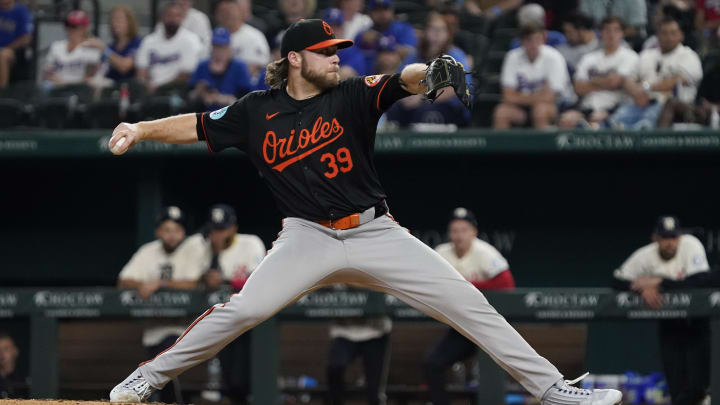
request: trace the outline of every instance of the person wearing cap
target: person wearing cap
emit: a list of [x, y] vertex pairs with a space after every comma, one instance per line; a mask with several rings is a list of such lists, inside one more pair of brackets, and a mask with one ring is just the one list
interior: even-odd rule
[[[515, 283], [507, 261], [497, 249], [488, 243], [478, 238], [478, 226], [476, 218], [473, 212], [463, 207], [457, 207], [453, 212], [448, 225], [449, 242], [438, 246], [434, 249], [445, 259], [468, 281], [480, 290], [507, 290], [515, 288]], [[430, 350], [424, 359], [423, 366], [425, 376], [433, 405], [449, 405], [450, 401], [445, 386], [445, 373], [455, 363], [466, 359], [476, 354], [478, 350], [478, 346], [450, 327], [446, 333]]]
[[88, 83], [99, 67], [101, 56], [100, 52], [96, 49], [89, 48], [81, 45], [88, 38], [90, 21], [87, 13], [81, 10], [73, 10], [65, 17], [65, 25], [66, 39], [55, 41], [51, 45], [46, 58], [43, 79], [54, 85], [62, 85]]
[[157, 29], [151, 34], [144, 38], [136, 55], [137, 77], [146, 87], [151, 94], [160, 86], [176, 85], [181, 86], [185, 84], [195, 70], [200, 58], [205, 55], [200, 41], [197, 35], [180, 26], [183, 20], [182, 9], [176, 3], [168, 2], [162, 9], [162, 29]]
[[[614, 272], [613, 287], [620, 290], [631, 290], [640, 294], [647, 305], [652, 308], [657, 309], [663, 306], [662, 290], [675, 287], [682, 287], [682, 280], [710, 276], [710, 269], [703, 244], [694, 236], [683, 232], [677, 217], [671, 216], [660, 216], [657, 221], [652, 233], [652, 243], [638, 249]], [[659, 322], [659, 337], [661, 357], [672, 403], [674, 405], [696, 405], [705, 397], [709, 384], [709, 366], [710, 345], [709, 323], [707, 318], [665, 319]]]
[[[155, 223], [155, 240], [142, 245], [123, 268], [118, 277], [117, 288], [135, 291], [139, 298], [145, 300], [160, 289], [190, 290], [198, 287], [204, 270], [199, 258], [186, 242], [186, 216], [178, 206], [169, 206], [163, 208]], [[167, 323], [155, 321], [148, 323], [143, 333], [142, 342], [150, 358], [154, 357], [169, 346], [183, 333], [186, 323], [181, 320], [168, 320]], [[158, 395], [163, 402], [170, 403], [177, 402], [169, 386]]]
[[6, 88], [11, 78], [11, 72], [18, 59], [24, 59], [24, 52], [31, 43], [34, 26], [31, 14], [25, 6], [17, 4], [15, 0], [0, 0], [0, 89]]
[[230, 32], [221, 26], [213, 30], [211, 58], [200, 63], [190, 79], [189, 83], [191, 87], [190, 100], [196, 102], [200, 110], [209, 111], [231, 104], [251, 89], [251, 79], [246, 64], [233, 57]]
[[136, 73], [135, 66], [135, 55], [140, 46], [142, 39], [138, 34], [138, 24], [133, 10], [129, 7], [125, 5], [119, 5], [112, 8], [110, 12], [110, 30], [113, 41], [107, 44], [98, 38], [90, 38], [83, 42], [82, 46], [96, 49], [102, 53], [102, 60], [107, 66], [105, 76], [113, 82], [118, 83], [127, 81], [135, 77]]
[[392, 0], [369, 0], [367, 4], [369, 11], [369, 15], [373, 22], [373, 27], [358, 34], [355, 39], [357, 46], [365, 52], [368, 62], [368, 66], [372, 66], [379, 41], [382, 37], [393, 37], [397, 46], [397, 51], [404, 60], [410, 56], [415, 54], [418, 44], [418, 39], [412, 26], [404, 22], [396, 20]]
[[[251, 274], [266, 254], [265, 245], [257, 235], [238, 233], [237, 215], [233, 208], [225, 204], [216, 204], [210, 208], [207, 223], [202, 232], [189, 236], [186, 243], [193, 256], [200, 258], [203, 273], [202, 280], [207, 289], [214, 290], [224, 284], [231, 286], [234, 291], [240, 291]], [[250, 392], [250, 333], [246, 333], [227, 345], [218, 355], [221, 365], [221, 370], [226, 392], [233, 405], [247, 404], [247, 397]]]
[[[216, 5], [215, 12], [215, 19], [220, 27], [227, 29], [230, 34], [230, 44], [235, 58], [245, 63], [247, 66], [253, 81], [257, 81], [259, 72], [271, 61], [270, 51], [270, 47], [264, 34], [258, 29], [246, 23], [246, 20], [249, 16], [249, 0], [222, 0]], [[248, 7], [242, 7], [240, 2], [248, 3]]]
[[[182, 145], [204, 140], [212, 153], [234, 147], [244, 152], [269, 187], [284, 218], [283, 227], [271, 249], [246, 282], [241, 293], [233, 295], [227, 303], [211, 307], [193, 323], [167, 352], [140, 365], [110, 391], [111, 403], [141, 402], [186, 370], [208, 359], [233, 340], [314, 289], [337, 283], [349, 283], [390, 293], [465, 333], [477, 345], [484, 349], [544, 405], [616, 405], [622, 401], [622, 392], [611, 389], [586, 390], [569, 386], [580, 380], [569, 381], [546, 359], [541, 356], [503, 319], [478, 290], [465, 280], [449, 263], [391, 218], [386, 200], [387, 196], [378, 178], [373, 159], [378, 120], [398, 99], [429, 91], [425, 83], [428, 64], [408, 64], [400, 73], [349, 78], [340, 82], [337, 50], [353, 46], [353, 41], [336, 38], [331, 26], [318, 18], [296, 21], [288, 28], [281, 44], [281, 58], [267, 66], [266, 80], [271, 90], [250, 92], [233, 104], [210, 113], [185, 114], [158, 120], [118, 124], [108, 143], [109, 150], [120, 156], [143, 140]], [[429, 64], [455, 69], [447, 59], [435, 59]]]
[[[364, 75], [369, 73], [367, 67], [364, 54], [357, 47], [349, 47], [338, 51], [340, 71], [340, 80], [359, 75]], [[338, 8], [327, 8], [323, 14], [323, 20], [329, 24], [335, 33], [336, 38], [341, 38], [345, 39], [352, 38], [345, 32], [344, 16], [343, 12]], [[379, 71], [373, 71], [375, 72], [380, 73]]]

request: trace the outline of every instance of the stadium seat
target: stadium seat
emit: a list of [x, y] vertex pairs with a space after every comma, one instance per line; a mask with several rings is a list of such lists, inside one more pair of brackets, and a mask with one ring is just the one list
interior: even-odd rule
[[501, 51], [491, 51], [487, 55], [485, 61], [483, 65], [483, 72], [487, 73], [498, 74], [501, 72], [502, 66], [506, 53], [507, 52]]
[[20, 100], [0, 98], [0, 128], [7, 128], [17, 126], [22, 124], [25, 116], [25, 106]]
[[486, 35], [490, 27], [488, 20], [483, 16], [477, 16], [467, 13], [462, 13], [460, 19], [460, 25], [462, 29], [477, 34]]
[[50, 90], [49, 95], [51, 97], [64, 98], [76, 96], [78, 104], [85, 104], [91, 102], [93, 99], [94, 93], [94, 89], [88, 85], [83, 83], [84, 84], [73, 84], [55, 87]]
[[495, 107], [501, 102], [501, 96], [496, 94], [480, 94], [476, 93], [473, 100], [472, 119], [472, 125], [478, 127], [486, 127], [484, 128], [492, 127], [493, 121], [493, 114]]
[[120, 117], [119, 100], [116, 98], [106, 98], [89, 104], [86, 111], [86, 120], [91, 128], [113, 128], [122, 121], [133, 121], [132, 116], [132, 111], [128, 111], [128, 115], [123, 118]]
[[188, 107], [184, 100], [175, 94], [174, 96], [156, 96], [150, 97], [143, 101], [138, 109], [139, 115], [139, 119], [144, 120], [157, 119], [166, 117], [172, 115], [188, 112]]
[[490, 49], [494, 51], [505, 51], [509, 50], [511, 42], [515, 38], [519, 37], [519, 30], [515, 28], [502, 28], [494, 31], [491, 37], [491, 44]]

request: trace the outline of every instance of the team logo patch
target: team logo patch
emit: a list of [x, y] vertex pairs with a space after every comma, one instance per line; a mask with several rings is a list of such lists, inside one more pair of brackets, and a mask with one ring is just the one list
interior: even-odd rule
[[380, 82], [383, 75], [374, 75], [372, 76], [366, 76], [364, 80], [366, 85], [369, 87], [372, 87], [376, 85]]
[[327, 35], [333, 35], [334, 33], [333, 29], [332, 28], [329, 24], [324, 21], [322, 23], [324, 31], [325, 31]]
[[226, 113], [229, 107], [230, 106], [225, 107], [214, 111], [209, 114], [209, 117], [214, 120], [217, 120], [223, 117]]

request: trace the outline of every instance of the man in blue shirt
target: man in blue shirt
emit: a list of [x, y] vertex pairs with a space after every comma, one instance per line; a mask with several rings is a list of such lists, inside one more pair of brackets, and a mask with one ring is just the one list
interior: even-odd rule
[[418, 40], [413, 28], [409, 24], [395, 20], [394, 7], [393, 9], [392, 0], [369, 0], [367, 6], [369, 10], [369, 14], [373, 22], [373, 26], [369, 29], [359, 34], [355, 39], [356, 46], [364, 52], [366, 57], [367, 66], [373, 66], [379, 41], [384, 37], [392, 37], [397, 45], [397, 51], [403, 59], [405, 61], [416, 53]]
[[30, 43], [32, 38], [33, 26], [32, 17], [29, 11], [23, 6], [15, 4], [15, 0], [0, 0], [0, 89], [6, 87], [9, 82], [11, 70], [13, 66], [18, 58], [17, 54], [24, 50]]
[[190, 79], [190, 85], [193, 89], [189, 96], [202, 106], [202, 110], [211, 111], [223, 106], [232, 104], [240, 97], [248, 92], [251, 88], [251, 79], [246, 65], [242, 62], [233, 58], [233, 53], [230, 44], [230, 34], [228, 30], [222, 27], [218, 27], [213, 32], [211, 58], [200, 63]]

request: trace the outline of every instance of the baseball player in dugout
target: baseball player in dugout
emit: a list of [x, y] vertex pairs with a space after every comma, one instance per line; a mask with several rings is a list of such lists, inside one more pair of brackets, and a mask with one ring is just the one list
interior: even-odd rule
[[[386, 404], [385, 388], [390, 360], [390, 334], [392, 327], [391, 319], [385, 315], [380, 317], [354, 318], [337, 320], [331, 323], [329, 330], [331, 340], [328, 358], [327, 372], [329, 405], [344, 405], [345, 371], [348, 365], [357, 357], [361, 357], [363, 362], [367, 403], [371, 405]], [[340, 289], [345, 286], [336, 286]]]
[[[156, 221], [155, 234], [157, 239], [141, 246], [118, 275], [118, 289], [136, 289], [140, 299], [147, 299], [159, 289], [193, 289], [199, 286], [199, 280], [204, 272], [198, 257], [185, 242], [185, 215], [179, 207], [170, 206], [163, 208]], [[171, 345], [184, 331], [186, 323], [171, 319], [164, 321], [156, 319], [147, 322], [141, 341], [149, 357], [153, 357]], [[179, 384], [175, 378], [172, 389], [165, 389], [153, 398], [168, 403], [182, 401], [178, 398]]]
[[[637, 291], [649, 306], [657, 309], [663, 306], [661, 291], [674, 288], [693, 287], [695, 280], [707, 280], [711, 274], [703, 245], [696, 237], [682, 232], [678, 218], [671, 216], [662, 216], [657, 221], [652, 236], [653, 242], [635, 251], [614, 273], [614, 285], [617, 289]], [[673, 405], [698, 405], [705, 398], [709, 387], [710, 369], [710, 337], [709, 320], [704, 318], [660, 320], [659, 327], [661, 357]]]
[[584, 390], [572, 386], [576, 381], [566, 381], [554, 365], [539, 355], [488, 302], [482, 294], [434, 250], [426, 246], [392, 218], [373, 162], [375, 134], [379, 117], [396, 101], [415, 93], [434, 99], [443, 88], [452, 87], [466, 106], [471, 106], [463, 66], [445, 54], [425, 63], [408, 64], [401, 73], [350, 78], [340, 82], [337, 50], [354, 45], [352, 41], [335, 38], [331, 27], [320, 19], [306, 19], [291, 24], [281, 42], [281, 59], [268, 64], [266, 80], [271, 90], [251, 92], [232, 105], [210, 113], [186, 114], [154, 121], [117, 125], [108, 144], [114, 154], [122, 154], [139, 142], [152, 141], [180, 144], [205, 142], [211, 153], [234, 147], [245, 152], [271, 190], [284, 219], [277, 241], [244, 285], [243, 290], [223, 305], [214, 305], [194, 321], [170, 349], [143, 363], [109, 393], [112, 402], [139, 402], [189, 368], [213, 356], [228, 343], [304, 295], [320, 287], [343, 283], [391, 294], [415, 308], [451, 326], [489, 353], [491, 357], [544, 405], [608, 405], [620, 403], [622, 395], [618, 390]]
[[[199, 257], [205, 270], [202, 280], [208, 289], [213, 290], [223, 285], [230, 285], [234, 291], [240, 291], [251, 274], [265, 255], [266, 249], [261, 239], [255, 235], [237, 233], [238, 229], [236, 211], [226, 204], [218, 204], [210, 207], [208, 222], [203, 232], [190, 236], [185, 243], [195, 257]], [[229, 343], [217, 356], [220, 361], [222, 376], [226, 392], [233, 405], [245, 404], [250, 390], [250, 333], [248, 332]]]
[[[513, 289], [515, 285], [507, 260], [490, 244], [478, 238], [478, 225], [475, 215], [465, 208], [459, 207], [454, 210], [448, 226], [450, 242], [439, 245], [435, 250], [453, 266], [457, 272], [479, 290], [488, 289]], [[451, 327], [440, 341], [435, 344], [426, 357], [423, 365], [433, 405], [449, 405], [450, 401], [445, 388], [445, 374], [448, 368], [455, 363], [466, 359], [476, 354], [478, 346]]]

